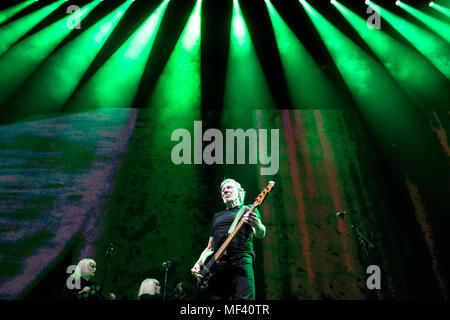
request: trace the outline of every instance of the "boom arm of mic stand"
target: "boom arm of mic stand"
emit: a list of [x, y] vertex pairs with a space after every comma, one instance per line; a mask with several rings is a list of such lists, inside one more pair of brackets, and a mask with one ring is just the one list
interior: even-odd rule
[[[373, 244], [364, 237], [361, 232], [357, 229], [352, 220], [350, 216], [350, 221], [351, 227], [358, 235], [364, 250], [366, 254], [370, 264], [372, 265], [372, 259], [371, 257], [368, 249], [367, 246], [368, 245], [372, 248], [374, 248]], [[379, 300], [383, 300], [383, 296], [380, 289], [376, 289]], [[346, 222], [348, 220], [344, 217], [343, 217]]]
[[361, 239], [365, 242], [372, 248], [374, 248], [374, 245], [366, 238], [362, 234], [352, 223], [352, 227]]
[[[372, 248], [374, 248], [374, 245], [361, 233], [353, 222], [353, 221], [350, 216], [350, 224], [352, 229], [357, 233], [361, 240], [362, 240]], [[348, 221], [344, 215], [343, 219], [346, 221]]]

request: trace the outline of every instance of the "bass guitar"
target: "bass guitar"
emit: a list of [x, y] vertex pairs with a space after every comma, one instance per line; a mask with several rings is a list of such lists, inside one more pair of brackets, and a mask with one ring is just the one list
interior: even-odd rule
[[[201, 277], [199, 277], [197, 285], [198, 289], [202, 290], [202, 291], [206, 289], [210, 280], [214, 275], [222, 267], [224, 263], [221, 259], [222, 259], [228, 246], [238, 233], [245, 223], [242, 219], [232, 232], [227, 236], [225, 240], [219, 241], [219, 243], [222, 243], [216, 253], [211, 252], [205, 260], [200, 273]], [[268, 193], [271, 191], [275, 183], [274, 181], [270, 181], [268, 185], [258, 196], [251, 207], [246, 212], [253, 212], [254, 209], [263, 202]]]

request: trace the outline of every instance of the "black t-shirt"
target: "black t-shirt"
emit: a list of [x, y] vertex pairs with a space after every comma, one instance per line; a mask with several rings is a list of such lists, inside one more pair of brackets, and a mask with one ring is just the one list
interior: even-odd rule
[[[219, 212], [215, 214], [212, 220], [210, 228], [210, 234], [214, 239], [214, 250], [217, 251], [222, 243], [218, 243], [221, 239], [225, 240], [225, 237], [235, 217], [242, 205]], [[230, 243], [226, 251], [229, 254], [235, 255], [248, 254], [254, 255], [253, 246], [253, 239], [254, 235], [252, 227], [248, 224], [245, 223], [235, 237]], [[259, 212], [256, 208], [252, 211], [261, 219]]]

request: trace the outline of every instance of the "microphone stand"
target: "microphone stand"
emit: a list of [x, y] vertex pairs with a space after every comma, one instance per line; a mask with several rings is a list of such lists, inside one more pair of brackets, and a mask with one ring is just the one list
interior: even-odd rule
[[164, 289], [163, 300], [166, 300], [166, 295], [167, 281], [167, 277], [169, 266], [170, 268], [170, 263], [165, 262], [164, 261], [163, 266], [165, 269], [165, 280]]
[[[359, 230], [354, 223], [353, 220], [349, 214], [350, 220], [350, 224], [353, 231], [357, 234], [359, 242], [363, 249], [366, 255], [369, 262], [369, 265], [373, 265], [372, 259], [369, 251], [369, 247], [374, 249], [374, 246]], [[379, 300], [383, 300], [383, 296], [380, 289], [376, 288], [375, 288], [377, 293], [378, 299]], [[345, 215], [340, 216], [346, 221], [348, 221], [345, 217]]]
[[106, 257], [105, 268], [102, 280], [100, 289], [98, 295], [99, 299], [101, 299], [104, 286], [104, 284], [108, 267], [109, 259], [113, 250], [113, 244], [111, 243], [108, 247], [106, 252], [107, 256]]

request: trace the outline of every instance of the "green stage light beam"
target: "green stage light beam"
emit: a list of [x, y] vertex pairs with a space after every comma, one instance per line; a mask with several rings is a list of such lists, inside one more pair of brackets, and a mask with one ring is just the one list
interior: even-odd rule
[[316, 16], [315, 10], [313, 10], [311, 6], [304, 0], [299, 0], [299, 1], [307, 12], [309, 13], [309, 15], [315, 18]]
[[170, 0], [165, 0], [159, 6], [130, 37], [96, 72], [75, 94], [67, 106], [68, 110], [96, 109], [105, 108], [116, 108], [120, 107], [127, 108], [131, 107], [143, 75], [146, 63], [149, 57], [161, 23]]
[[[441, 89], [448, 81], [435, 67], [418, 52], [402, 44], [381, 30], [368, 28], [366, 20], [360, 17], [337, 1], [333, 1], [334, 5], [343, 15], [350, 24], [378, 57], [385, 67], [409, 96], [413, 100], [421, 105], [427, 104], [431, 101], [439, 103], [442, 96]], [[422, 80], [427, 78], [427, 82]]]
[[406, 11], [420, 21], [429, 28], [448, 42], [450, 43], [450, 24], [443, 22], [438, 19], [424, 13], [400, 1], [399, 1], [397, 5]]
[[0, 12], [0, 24], [1, 24], [14, 16], [32, 4], [36, 2], [36, 0], [29, 0], [15, 5]]
[[13, 112], [17, 115], [24, 114], [42, 114], [56, 112], [60, 109], [72, 94], [83, 76], [111, 34], [122, 17], [133, 2], [127, 1], [99, 21], [69, 43], [50, 56], [50, 57], [32, 76], [21, 89], [20, 95], [14, 99], [11, 112]]
[[419, 27], [373, 3], [372, 1], [368, 1], [368, 4], [379, 11], [384, 20], [390, 24], [396, 30], [407, 40], [423, 55], [440, 71], [448, 78], [450, 79], [450, 45], [438, 36]]
[[[199, 190], [201, 186], [199, 175], [200, 168], [187, 162], [181, 165], [173, 161], [173, 149], [176, 144], [172, 139], [176, 130], [181, 128], [192, 129], [195, 120], [201, 118], [201, 28], [202, 0], [197, 0], [182, 32], [175, 45], [148, 101], [148, 108], [139, 111], [145, 114], [146, 122], [141, 132], [147, 132], [147, 139], [140, 141], [144, 146], [149, 145], [151, 157], [142, 156], [148, 159], [146, 165], [152, 168], [146, 178], [147, 183], [145, 188], [152, 190], [148, 199], [148, 203], [152, 202], [153, 197], [163, 198], [172, 200], [161, 203], [160, 212], [166, 212], [173, 207], [172, 201], [181, 201], [179, 190], [188, 183], [193, 188]], [[186, 226], [192, 218], [188, 209], [173, 222], [167, 222], [173, 225]], [[186, 228], [186, 235], [181, 241], [183, 245], [190, 246], [194, 244], [193, 228]], [[198, 194], [193, 196], [192, 201], [197, 202], [202, 198]]]
[[447, 8], [436, 3], [432, 2], [430, 2], [430, 7], [431, 7], [441, 13], [448, 17], [450, 17], [450, 9]]
[[[139, 162], [146, 162], [142, 165], [150, 170], [141, 175], [146, 180], [143, 189], [148, 196], [144, 201], [144, 212], [153, 213], [153, 203], [155, 198], [164, 199], [158, 206], [159, 212], [168, 212], [174, 209], [174, 203], [183, 203], [182, 196], [179, 191], [187, 185], [195, 190], [201, 190], [203, 185], [199, 174], [202, 170], [201, 166], [189, 165], [193, 163], [179, 164], [173, 157], [176, 142], [171, 138], [176, 136], [176, 130], [181, 128], [192, 129], [194, 120], [198, 120], [201, 115], [201, 28], [202, 0], [197, 0], [194, 5], [182, 32], [173, 49], [165, 65], [147, 102], [148, 108], [139, 108], [139, 116], [143, 123], [142, 128], [135, 130], [136, 134], [144, 135], [138, 143], [142, 150], [139, 154]], [[185, 231], [168, 250], [172, 252], [178, 251], [183, 252], [179, 248], [184, 246], [191, 247], [195, 245], [195, 229], [186, 227], [192, 220], [196, 213], [195, 208], [185, 210], [173, 220], [169, 218], [161, 220], [157, 216], [158, 222], [163, 224], [170, 233], [178, 228]], [[191, 195], [189, 200], [193, 203], [202, 202], [200, 193]], [[189, 141], [189, 145], [196, 144]], [[152, 239], [147, 238], [149, 242], [151, 243]], [[187, 151], [182, 155], [187, 155]]]
[[300, 41], [286, 23], [269, 0], [265, 0], [273, 28], [284, 71], [286, 77], [290, 95], [295, 107], [322, 108], [327, 108], [342, 104], [341, 99], [334, 88], [311, 56]]
[[224, 104], [222, 119], [223, 124], [229, 123], [244, 122], [249, 119], [249, 110], [271, 108], [276, 107], [273, 99], [263, 71], [258, 59], [254, 46], [239, 5], [238, 0], [233, 0], [233, 11], [231, 24], [230, 45], [227, 72], [225, 85]]
[[40, 22], [43, 20], [61, 6], [67, 0], [60, 0], [44, 7], [38, 10], [12, 22], [1, 27], [0, 30], [0, 56], [6, 51], [23, 36]]
[[0, 58], [0, 103], [4, 102], [11, 94], [15, 92], [22, 83], [26, 80], [45, 58], [49, 56], [52, 51], [67, 37], [72, 30], [70, 23], [77, 17], [78, 21], [82, 21], [102, 0], [94, 0], [82, 8], [79, 12], [75, 11], [71, 14], [61, 19], [18, 43], [4, 54]]
[[180, 123], [192, 123], [192, 120], [200, 118], [201, 100], [201, 13], [202, 0], [197, 1], [184, 29], [159, 78], [148, 103], [148, 107], [155, 108], [159, 116], [161, 123], [170, 123], [174, 126]]
[[[429, 136], [423, 134], [421, 120], [410, 106], [410, 101], [401, 88], [382, 66], [359, 47], [308, 4], [305, 2], [301, 4], [305, 7], [311, 20], [318, 31], [322, 39], [351, 93], [358, 105], [363, 116], [366, 120], [383, 150], [396, 161], [409, 166], [414, 166], [412, 157], [420, 158], [419, 151], [422, 155], [422, 150], [435, 154], [430, 149], [431, 142], [427, 140]], [[393, 143], [403, 146], [393, 155], [394, 150], [391, 148]]]

